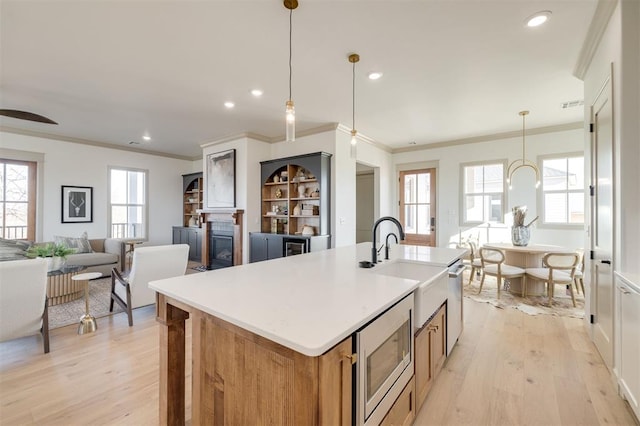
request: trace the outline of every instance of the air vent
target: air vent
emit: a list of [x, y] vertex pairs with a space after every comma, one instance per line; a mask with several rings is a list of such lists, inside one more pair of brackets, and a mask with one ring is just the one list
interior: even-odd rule
[[561, 108], [564, 109], [572, 108], [585, 105], [583, 100], [575, 100], [573, 101], [569, 101], [561, 103]]
[[141, 142], [131, 141], [128, 143], [131, 145], [139, 145], [140, 143]]

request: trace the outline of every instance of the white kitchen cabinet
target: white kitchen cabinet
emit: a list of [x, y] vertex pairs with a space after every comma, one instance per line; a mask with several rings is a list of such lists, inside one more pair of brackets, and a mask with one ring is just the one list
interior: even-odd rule
[[640, 287], [638, 282], [633, 282], [628, 275], [616, 273], [616, 288], [619, 294], [619, 349], [620, 353], [619, 378], [619, 382], [623, 396], [627, 399], [637, 418], [640, 419], [640, 359], [638, 355], [640, 351]]

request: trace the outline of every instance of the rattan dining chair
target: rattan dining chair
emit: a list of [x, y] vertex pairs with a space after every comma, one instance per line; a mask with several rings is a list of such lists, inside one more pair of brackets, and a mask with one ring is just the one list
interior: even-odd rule
[[523, 282], [522, 287], [524, 296], [526, 289], [526, 278], [524, 269], [511, 265], [505, 264], [505, 257], [502, 251], [495, 249], [482, 247], [479, 251], [481, 262], [482, 276], [478, 293], [479, 295], [483, 286], [486, 275], [495, 276], [497, 280], [497, 293], [498, 299], [500, 299], [501, 289], [504, 279], [523, 277]]
[[566, 285], [570, 289], [573, 306], [576, 307], [574, 288], [574, 281], [576, 268], [579, 262], [580, 255], [576, 252], [573, 253], [547, 253], [543, 258], [543, 268], [526, 268], [526, 276], [547, 282], [547, 292], [549, 300], [550, 306], [554, 295], [554, 288], [556, 284]]
[[585, 264], [584, 259], [584, 251], [585, 250], [581, 249], [576, 250], [579, 256], [579, 262], [576, 268], [574, 276], [574, 285], [579, 295], [581, 290], [584, 296], [584, 280], [583, 282]]
[[474, 275], [479, 274], [482, 269], [482, 264], [476, 242], [468, 242], [470, 252], [469, 261], [468, 265], [470, 266], [471, 270], [469, 278], [469, 286], [473, 280]]

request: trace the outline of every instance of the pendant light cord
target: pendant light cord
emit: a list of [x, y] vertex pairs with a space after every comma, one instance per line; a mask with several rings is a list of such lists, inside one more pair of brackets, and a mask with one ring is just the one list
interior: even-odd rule
[[291, 101], [292, 95], [292, 15], [293, 9], [290, 9], [289, 35], [289, 101]]
[[523, 119], [523, 125], [522, 136], [523, 140], [522, 155], [522, 160], [524, 164], [525, 160], [525, 120], [526, 114], [524, 114], [522, 115]]

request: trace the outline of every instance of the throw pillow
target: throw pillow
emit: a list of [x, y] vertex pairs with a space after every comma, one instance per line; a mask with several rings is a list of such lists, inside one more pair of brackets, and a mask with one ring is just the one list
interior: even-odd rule
[[67, 248], [75, 249], [75, 253], [92, 253], [93, 251], [87, 237], [87, 233], [85, 231], [80, 238], [58, 236], [54, 236], [54, 243], [59, 244], [64, 244]]
[[11, 240], [0, 238], [0, 261], [15, 260], [20, 260], [26, 258], [26, 250], [30, 247], [31, 243], [27, 241], [19, 240]]

